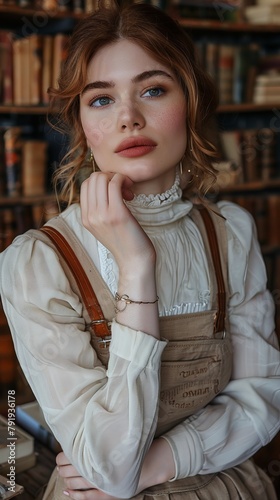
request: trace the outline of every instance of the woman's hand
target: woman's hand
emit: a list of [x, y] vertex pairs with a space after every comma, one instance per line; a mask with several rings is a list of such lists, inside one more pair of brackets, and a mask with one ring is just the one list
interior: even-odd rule
[[132, 199], [133, 195], [130, 189], [132, 183], [130, 179], [120, 174], [111, 175], [97, 171], [82, 183], [80, 202], [83, 225], [111, 252], [115, 259], [119, 270], [118, 292], [120, 296], [126, 295], [133, 301], [143, 301], [147, 304], [130, 303], [124, 309], [120, 303], [116, 318], [118, 322], [135, 330], [144, 332], [159, 339], [159, 330], [158, 309], [156, 301], [157, 296], [155, 276], [156, 253], [152, 242], [124, 203], [124, 199]]
[[56, 460], [59, 475], [64, 479], [65, 487], [64, 494], [66, 499], [68, 497], [74, 500], [117, 500], [116, 497], [111, 496], [104, 492], [93, 487], [87, 480], [83, 478], [75, 468], [69, 461], [63, 451], [57, 455]]
[[[151, 486], [162, 483], [171, 479], [175, 476], [175, 466], [172, 451], [167, 441], [160, 438], [154, 440], [143, 462], [138, 488], [136, 494]], [[63, 452], [60, 452], [56, 459], [59, 475], [64, 478], [66, 488], [64, 494], [75, 500], [116, 500], [116, 498], [101, 491], [94, 488], [90, 483], [80, 476], [76, 469], [71, 465]]]
[[87, 179], [82, 183], [80, 201], [83, 225], [113, 254], [120, 270], [125, 269], [126, 273], [133, 270], [143, 263], [155, 263], [155, 252], [152, 243], [137, 221], [132, 215], [123, 200], [130, 200], [134, 197], [131, 190], [132, 182], [129, 178], [119, 174], [111, 174], [100, 172], [95, 172]]

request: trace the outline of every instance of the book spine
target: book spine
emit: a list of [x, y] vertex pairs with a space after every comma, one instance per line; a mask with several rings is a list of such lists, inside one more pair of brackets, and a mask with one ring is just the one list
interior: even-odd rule
[[42, 101], [42, 65], [43, 53], [42, 38], [39, 34], [34, 34], [29, 37], [30, 61], [30, 76], [31, 74], [30, 83], [30, 103], [33, 105], [39, 105]]
[[278, 195], [269, 195], [267, 200], [268, 202], [268, 215], [267, 219], [268, 227], [268, 244], [278, 246], [280, 245], [280, 227], [279, 223], [280, 211], [280, 199]]
[[47, 161], [47, 144], [45, 141], [33, 140], [27, 140], [22, 142], [22, 194], [25, 196], [42, 195], [45, 193]]
[[5, 146], [4, 137], [5, 129], [0, 129], [0, 196], [4, 196], [6, 193], [6, 177], [5, 158]]
[[12, 197], [17, 196], [21, 194], [21, 189], [22, 185], [21, 180], [21, 127], [11, 127], [4, 133], [5, 153], [6, 176], [7, 182], [7, 194]]
[[0, 43], [2, 58], [2, 83], [1, 102], [5, 105], [12, 105], [14, 101], [13, 92], [13, 37], [12, 33], [4, 30], [0, 30]]
[[275, 132], [270, 128], [261, 128], [258, 133], [258, 137], [260, 153], [260, 178], [265, 181], [272, 179], [276, 176], [276, 164], [275, 160], [276, 156], [276, 141]]
[[242, 132], [242, 157], [244, 180], [246, 182], [253, 182], [259, 179], [259, 155], [257, 137], [257, 131], [248, 129]]
[[53, 37], [49, 35], [45, 35], [43, 38], [43, 46], [42, 77], [42, 101], [46, 106], [49, 102], [48, 88], [52, 85], [53, 50]]
[[229, 104], [233, 102], [233, 73], [235, 57], [235, 47], [228, 45], [220, 45], [219, 50], [217, 77], [218, 81], [218, 85], [220, 100], [220, 104]]
[[23, 69], [22, 65], [23, 57], [23, 48], [22, 39], [14, 39], [13, 42], [13, 57], [12, 62], [13, 60], [13, 92], [14, 100], [13, 104], [20, 105], [24, 104], [23, 89], [22, 75]]

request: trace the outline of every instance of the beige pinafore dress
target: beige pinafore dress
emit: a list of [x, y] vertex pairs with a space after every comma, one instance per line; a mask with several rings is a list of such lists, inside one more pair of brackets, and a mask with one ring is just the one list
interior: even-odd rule
[[[214, 399], [216, 395], [222, 391], [230, 380], [232, 364], [232, 352], [230, 336], [226, 315], [227, 291], [227, 238], [224, 220], [220, 215], [207, 210], [207, 217], [202, 217], [201, 210], [193, 209], [190, 215], [199, 228], [203, 240], [208, 261], [211, 281], [211, 310], [207, 311], [160, 318], [160, 327], [161, 337], [167, 339], [168, 343], [162, 355], [159, 409], [156, 436], [159, 436], [198, 411]], [[238, 466], [216, 473], [204, 475], [198, 475], [157, 485], [141, 492], [133, 498], [137, 500], [233, 500], [277, 500], [273, 486], [268, 476], [249, 459]], [[63, 234], [74, 249], [90, 280], [106, 320], [111, 321], [114, 316], [114, 299], [110, 291], [75, 236], [62, 218], [57, 218], [49, 224]], [[64, 483], [55, 469], [44, 494], [43, 500], [65, 500]], [[94, 328], [91, 324], [91, 342], [103, 364], [107, 367], [109, 356], [109, 341], [103, 340], [95, 334]], [[76, 282], [64, 261], [61, 261], [75, 291], [79, 293]], [[87, 325], [92, 322], [84, 306], [84, 315]], [[213, 241], [213, 232], [217, 234], [218, 250]], [[46, 238], [43, 233], [39, 239]]]

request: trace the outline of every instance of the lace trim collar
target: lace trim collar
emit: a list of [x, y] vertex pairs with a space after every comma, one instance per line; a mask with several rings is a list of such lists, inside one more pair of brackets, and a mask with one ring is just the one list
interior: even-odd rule
[[156, 207], [160, 206], [166, 203], [171, 203], [180, 199], [182, 195], [182, 191], [180, 187], [180, 177], [177, 171], [175, 179], [173, 186], [169, 189], [162, 193], [154, 195], [153, 194], [147, 195], [143, 194], [135, 195], [133, 200], [127, 203], [128, 206], [141, 207], [148, 207], [146, 208]]

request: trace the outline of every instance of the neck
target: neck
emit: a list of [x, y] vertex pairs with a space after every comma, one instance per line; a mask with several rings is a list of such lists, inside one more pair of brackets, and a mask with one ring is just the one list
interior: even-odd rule
[[141, 195], [142, 194], [147, 196], [152, 195], [156, 195], [164, 192], [170, 189], [173, 185], [175, 181], [176, 177], [176, 170], [170, 172], [163, 178], [158, 178], [152, 179], [147, 182], [138, 182], [132, 185], [132, 190], [135, 196]]

